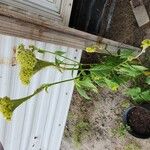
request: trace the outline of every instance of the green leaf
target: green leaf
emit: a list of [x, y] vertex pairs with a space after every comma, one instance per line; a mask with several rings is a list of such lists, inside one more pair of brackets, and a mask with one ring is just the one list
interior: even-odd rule
[[136, 77], [144, 73], [144, 70], [148, 69], [142, 66], [137, 65], [123, 64], [122, 64], [118, 70], [120, 73], [131, 77]]
[[56, 58], [55, 59], [55, 64], [57, 69], [62, 73], [63, 71], [64, 70], [59, 67], [61, 63], [62, 63], [64, 62]]
[[130, 66], [140, 71], [145, 71], [149, 69], [145, 67], [140, 65], [132, 65]]
[[143, 100], [141, 96], [142, 90], [141, 92], [141, 88], [137, 87], [135, 88], [127, 89], [129, 90], [125, 93], [133, 99], [131, 100], [133, 100], [137, 103], [141, 103]]
[[118, 57], [114, 56], [110, 56], [112, 57], [107, 57], [106, 61], [102, 64], [100, 64], [93, 66], [92, 67], [90, 70], [92, 76], [97, 77], [103, 77], [110, 76], [110, 75], [114, 70], [117, 66], [123, 62], [123, 60]]
[[125, 93], [129, 96], [131, 96], [131, 97], [135, 102], [139, 103], [147, 101], [150, 101], [150, 90], [146, 90], [142, 92], [142, 89], [139, 87], [134, 88], [128, 89], [127, 93]]
[[112, 71], [113, 67], [114, 66], [112, 66], [98, 65], [94, 67], [91, 68], [93, 69], [90, 69], [91, 75], [95, 76], [96, 77], [101, 77], [106, 76]]
[[103, 78], [95, 78], [94, 76], [93, 80], [97, 85], [101, 87], [105, 87], [106, 85], [106, 84]]
[[85, 89], [90, 90], [94, 92], [98, 92], [97, 88], [96, 87], [92, 82], [92, 81], [89, 77], [85, 77], [87, 78], [83, 78], [82, 80], [77, 79], [79, 80], [76, 81], [78, 86], [81, 87], [83, 87]]
[[61, 56], [65, 54], [65, 52], [61, 51], [55, 51], [55, 54]]
[[129, 57], [133, 57], [133, 55], [134, 51], [129, 49], [121, 49], [120, 54], [119, 56], [124, 59], [128, 59]]
[[56, 58], [55, 59], [55, 64], [58, 66], [62, 63], [64, 62]]
[[137, 95], [141, 94], [141, 88], [139, 87], [135, 87], [137, 88], [129, 88], [127, 92], [125, 93], [128, 95], [132, 97], [136, 97]]
[[111, 79], [114, 83], [115, 82], [119, 85], [121, 85], [128, 81], [129, 80], [131, 79], [127, 76], [120, 74], [119, 74], [116, 72], [115, 72], [111, 75]]
[[145, 91], [141, 93], [141, 97], [146, 101], [150, 101], [150, 90], [146, 90], [148, 91]]
[[109, 88], [113, 91], [116, 91], [119, 87], [119, 85], [115, 82], [114, 82], [111, 80], [107, 78], [104, 78], [104, 80], [106, 84], [108, 87]]
[[146, 79], [146, 82], [149, 86], [150, 84], [150, 77], [149, 75]]
[[79, 94], [86, 99], [89, 100], [90, 98], [86, 93], [86, 91], [82, 88], [78, 86], [76, 86], [76, 88]]

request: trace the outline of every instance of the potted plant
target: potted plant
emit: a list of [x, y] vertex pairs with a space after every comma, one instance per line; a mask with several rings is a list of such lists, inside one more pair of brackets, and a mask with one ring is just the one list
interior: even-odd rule
[[142, 139], [149, 138], [150, 138], [150, 109], [147, 108], [149, 107], [141, 106], [134, 106], [129, 108], [124, 112], [123, 119], [124, 123], [127, 128], [126, 128], [129, 133], [134, 136], [138, 138], [144, 138]]

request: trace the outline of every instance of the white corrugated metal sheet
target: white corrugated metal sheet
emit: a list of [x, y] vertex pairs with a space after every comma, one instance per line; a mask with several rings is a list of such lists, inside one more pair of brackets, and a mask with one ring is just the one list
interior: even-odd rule
[[[28, 102], [23, 104], [14, 111], [13, 117], [11, 122], [6, 122], [0, 115], [0, 140], [4, 146], [5, 150], [57, 150], [59, 149], [68, 112], [74, 86], [72, 82], [67, 82], [50, 88], [48, 93], [43, 92], [29, 100]], [[21, 84], [18, 75], [18, 66], [13, 65], [14, 55], [13, 48], [17, 45], [21, 43], [25, 44], [26, 46], [30, 44], [35, 44], [37, 47], [44, 48], [51, 51], [58, 50], [62, 50], [66, 52], [66, 56], [70, 58], [76, 59], [78, 61], [80, 60], [81, 50], [77, 50], [70, 48], [59, 46], [47, 43], [40, 42], [3, 35], [0, 35], [0, 97], [6, 96], [6, 95], [12, 98], [19, 98], [31, 94], [37, 87], [43, 83], [58, 81], [63, 79], [67, 79], [71, 78], [71, 71], [66, 71], [61, 73], [54, 69], [47, 68], [38, 73], [34, 76], [30, 85], [26, 87]], [[43, 58], [47, 60], [54, 60], [54, 56], [50, 55], [46, 55], [38, 54], [39, 58]]]

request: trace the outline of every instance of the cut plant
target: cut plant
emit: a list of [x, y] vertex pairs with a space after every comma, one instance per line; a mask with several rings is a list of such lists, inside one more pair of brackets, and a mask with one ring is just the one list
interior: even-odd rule
[[[17, 47], [17, 51], [16, 55], [17, 61], [20, 67], [20, 79], [22, 83], [26, 86], [31, 83], [32, 76], [36, 73], [38, 73], [46, 67], [55, 67], [58, 71], [62, 72], [69, 69], [72, 73], [72, 78], [52, 83], [43, 84], [38, 88], [31, 95], [18, 99], [12, 99], [8, 97], [0, 98], [0, 110], [5, 118], [10, 121], [14, 110], [20, 105], [37, 94], [44, 90], [47, 91], [49, 87], [52, 87], [53, 85], [60, 84], [65, 82], [74, 81], [75, 87], [81, 96], [82, 96], [86, 99], [90, 99], [90, 98], [87, 92], [89, 91], [98, 92], [97, 86], [109, 88], [113, 91], [118, 91], [119, 87], [123, 85], [128, 81], [136, 80], [138, 76], [143, 76], [147, 77], [146, 82], [149, 85], [149, 76], [150, 68], [145, 67], [140, 63], [139, 58], [150, 46], [150, 40], [149, 39], [142, 41], [142, 49], [140, 53], [136, 55], [133, 50], [123, 49], [119, 50], [117, 55], [111, 55], [113, 54], [106, 55], [105, 59], [101, 63], [93, 64], [83, 64], [64, 56], [66, 54], [62, 51], [57, 51], [53, 52], [41, 49], [31, 45], [27, 48], [21, 44]], [[35, 52], [48, 54], [54, 55], [56, 61], [51, 61], [41, 60], [37, 58]], [[141, 91], [142, 97], [146, 97], [147, 101], [150, 101], [150, 89], [144, 93]], [[89, 46], [86, 50], [89, 52], [94, 52], [95, 50], [92, 45], [91, 49]], [[74, 70], [79, 71], [77, 77], [73, 77]], [[132, 91], [127, 93], [133, 98], [136, 96], [132, 96]]]

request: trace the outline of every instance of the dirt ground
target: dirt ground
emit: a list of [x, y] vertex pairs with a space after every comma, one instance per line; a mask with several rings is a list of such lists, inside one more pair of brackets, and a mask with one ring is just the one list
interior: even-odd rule
[[[91, 97], [92, 97], [91, 101], [87, 101], [80, 97], [76, 91], [74, 91], [73, 97], [69, 112], [63, 139], [62, 141], [61, 150], [122, 150], [150, 150], [150, 139], [139, 139], [132, 136], [126, 132], [122, 124], [122, 115], [124, 110], [128, 107], [132, 105], [128, 98], [123, 95], [124, 89], [121, 89], [115, 93], [112, 92], [103, 88], [99, 88], [99, 94], [90, 93]], [[150, 38], [150, 25], [143, 28], [139, 28], [132, 12], [130, 4], [128, 0], [117, 0], [113, 18], [112, 19], [111, 25], [109, 29], [103, 36], [110, 39], [136, 46], [139, 46], [144, 37]], [[100, 58], [96, 55], [90, 56], [84, 54], [81, 61], [84, 61], [91, 60], [91, 62], [95, 62], [95, 58], [94, 60], [93, 57]], [[150, 0], [145, 0], [146, 7], [149, 14], [150, 14]], [[80, 132], [81, 125], [83, 129]]]
[[[129, 134], [125, 131], [124, 130], [121, 123], [122, 123], [122, 115], [124, 110], [129, 106], [130, 106], [130, 103], [127, 98], [123, 96], [123, 89], [115, 93], [112, 93], [111, 91], [104, 89], [99, 89], [99, 94], [91, 94], [91, 98], [92, 97], [91, 101], [87, 101], [83, 100], [75, 91], [69, 113], [63, 140], [62, 143], [61, 150], [78, 150], [76, 149], [85, 150], [149, 150], [150, 148], [150, 140], [143, 140], [135, 138]], [[88, 120], [90, 125], [90, 129], [88, 130], [87, 134], [83, 133], [81, 136], [81, 144], [77, 145], [74, 140], [73, 136], [76, 124], [82, 119], [86, 119]], [[127, 147], [133, 147], [132, 149], [130, 148], [130, 149]]]

